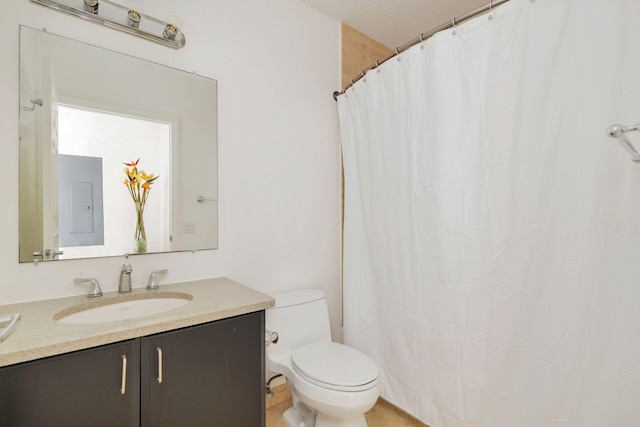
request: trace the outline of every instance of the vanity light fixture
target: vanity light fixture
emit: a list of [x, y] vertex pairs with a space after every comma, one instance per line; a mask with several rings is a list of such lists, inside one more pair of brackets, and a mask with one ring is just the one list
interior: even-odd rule
[[109, 0], [28, 0], [32, 3], [51, 8], [55, 10], [134, 35], [176, 49], [182, 48], [186, 42], [185, 36], [179, 28], [172, 23], [165, 22], [113, 2]]
[[173, 24], [166, 24], [163, 33], [163, 35], [166, 39], [171, 40], [175, 40], [178, 31], [177, 27]]
[[83, 0], [84, 2], [84, 10], [91, 13], [96, 14], [98, 13], [99, 8], [99, 4], [98, 0]]
[[137, 11], [133, 10], [129, 10], [128, 13], [128, 25], [135, 28], [139, 28], [140, 20], [141, 19], [140, 15]]

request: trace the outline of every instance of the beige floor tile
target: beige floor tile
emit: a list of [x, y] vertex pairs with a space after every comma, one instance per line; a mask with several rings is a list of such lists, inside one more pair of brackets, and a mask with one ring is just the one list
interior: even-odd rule
[[[273, 394], [271, 397], [265, 396], [266, 406], [267, 410], [274, 406], [276, 406], [285, 401], [291, 402], [291, 395], [288, 388], [286, 384], [281, 385], [273, 388], [271, 390]], [[291, 404], [288, 405], [291, 406]]]
[[282, 415], [292, 404], [290, 399], [287, 401], [285, 401], [277, 405], [273, 406], [266, 411], [266, 427], [287, 427], [287, 426], [282, 417]]
[[[416, 420], [383, 399], [379, 399], [375, 406], [365, 414], [369, 427], [426, 427], [424, 424]], [[266, 427], [287, 427], [282, 417], [283, 412], [292, 406], [290, 395], [284, 401], [280, 396], [284, 393], [284, 397], [288, 391], [280, 390], [280, 386], [276, 392], [276, 399], [278, 399], [276, 404], [267, 404], [268, 408], [266, 414]]]
[[393, 405], [383, 399], [378, 399], [378, 401], [374, 407], [368, 412], [365, 415], [369, 427], [425, 427], [426, 425], [416, 420]]

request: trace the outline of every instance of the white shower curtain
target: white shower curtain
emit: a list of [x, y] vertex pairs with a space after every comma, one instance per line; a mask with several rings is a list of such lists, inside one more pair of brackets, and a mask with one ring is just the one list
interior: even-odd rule
[[[493, 11], [491, 19], [485, 15], [441, 33], [380, 66], [338, 99], [345, 168], [344, 341], [371, 356], [381, 368], [382, 396], [434, 427], [471, 426], [493, 427], [640, 426], [640, 168], [606, 132], [611, 123], [634, 124], [640, 122], [640, 0], [513, 0]], [[640, 144], [640, 133], [628, 135]]]

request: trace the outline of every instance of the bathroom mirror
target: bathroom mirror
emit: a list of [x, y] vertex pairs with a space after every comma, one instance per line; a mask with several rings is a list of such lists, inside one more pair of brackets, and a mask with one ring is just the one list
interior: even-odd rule
[[217, 248], [217, 84], [214, 80], [27, 27], [20, 26], [20, 83], [19, 158], [20, 182], [19, 261], [24, 262], [115, 256], [126, 254], [167, 252]]

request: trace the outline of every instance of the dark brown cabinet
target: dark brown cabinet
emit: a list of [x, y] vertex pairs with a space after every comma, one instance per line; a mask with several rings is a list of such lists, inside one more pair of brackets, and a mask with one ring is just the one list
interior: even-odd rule
[[139, 426], [140, 381], [140, 340], [131, 340], [123, 342], [6, 367], [0, 368], [0, 427], [69, 426], [89, 426], [94, 427]]
[[253, 427], [265, 426], [264, 389], [264, 312], [260, 311], [227, 319], [26, 363], [0, 368], [0, 426], [66, 426], [117, 427], [134, 426], [156, 427], [169, 426], [197, 426]]
[[157, 427], [180, 426], [216, 426], [233, 427], [264, 426], [264, 331], [262, 312], [142, 338], [141, 342], [142, 354], [146, 356], [142, 361], [142, 409], [141, 414], [142, 426]]

